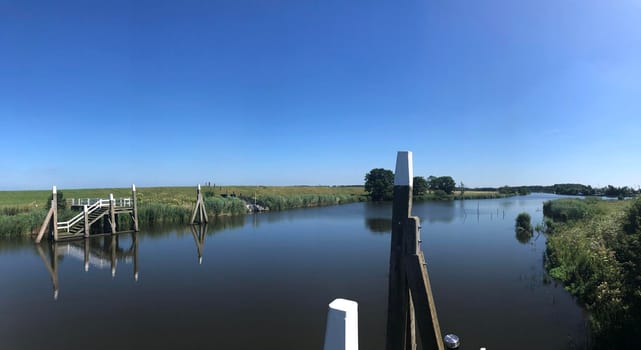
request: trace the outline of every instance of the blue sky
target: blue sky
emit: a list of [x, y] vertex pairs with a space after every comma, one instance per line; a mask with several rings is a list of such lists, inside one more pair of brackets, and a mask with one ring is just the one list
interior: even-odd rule
[[641, 185], [641, 0], [597, 1], [457, 1], [302, 1], [12, 1], [0, 0], [0, 175], [0, 189], [80, 188], [85, 187], [191, 185], [208, 181], [224, 185], [361, 184], [365, 173], [376, 166], [393, 169], [397, 150], [413, 150], [416, 175], [450, 175], [469, 186], [489, 186], [577, 182], [594, 185]]

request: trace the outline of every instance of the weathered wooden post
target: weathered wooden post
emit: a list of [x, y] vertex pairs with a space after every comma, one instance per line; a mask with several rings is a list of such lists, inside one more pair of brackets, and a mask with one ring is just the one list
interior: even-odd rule
[[36, 238], [35, 243], [39, 243], [43, 237], [45, 232], [49, 232], [49, 238], [57, 239], [57, 191], [56, 186], [53, 186], [52, 191], [52, 199], [50, 203], [51, 206], [45, 218], [38, 234]]
[[83, 206], [84, 218], [84, 237], [87, 238], [89, 237], [90, 231], [89, 221], [88, 206], [86, 205]]
[[201, 191], [201, 187], [198, 183], [197, 190], [197, 200], [195, 209], [190, 222], [193, 225], [196, 221], [195, 222], [197, 214], [199, 218], [198, 224], [208, 223], [208, 219], [203, 198]]
[[415, 322], [417, 323], [423, 349], [434, 349], [443, 350], [444, 348], [424, 256], [419, 247], [419, 238], [420, 218], [411, 216], [413, 175], [412, 152], [398, 152], [394, 185], [394, 198], [392, 214], [392, 231], [390, 257], [388, 309], [386, 350], [405, 349], [417, 349]]
[[329, 305], [324, 344], [323, 350], [358, 350], [358, 303], [354, 301], [339, 298], [332, 301]]
[[389, 270], [387, 331], [386, 342], [386, 350], [406, 349], [406, 344], [411, 344], [414, 339], [407, 339], [407, 329], [409, 309], [409, 293], [403, 263], [403, 228], [404, 222], [409, 216], [411, 212], [412, 202], [413, 171], [412, 152], [401, 151], [397, 155], [393, 194], [394, 195], [392, 213], [392, 229]]
[[133, 204], [132, 202], [133, 210], [132, 215], [133, 227], [134, 225], [133, 230], [136, 232], [140, 231], [139, 230], [138, 218], [137, 201], [137, 196], [135, 184], [133, 185], [132, 186], [132, 196]]
[[112, 235], [116, 233], [116, 228], [115, 207], [115, 202], [113, 194], [111, 193], [109, 197], [110, 201], [109, 212], [109, 221]]
[[56, 186], [53, 186], [52, 193], [52, 200], [51, 205], [53, 212], [52, 222], [53, 228], [53, 237], [54, 241], [58, 241], [58, 231], [57, 224], [58, 220], [57, 209], [57, 190]]

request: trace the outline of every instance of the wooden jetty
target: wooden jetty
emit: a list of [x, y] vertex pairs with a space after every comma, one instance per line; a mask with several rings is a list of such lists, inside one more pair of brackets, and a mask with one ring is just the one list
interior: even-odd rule
[[[129, 198], [115, 198], [111, 193], [108, 199], [97, 198], [75, 199], [70, 200], [72, 209], [80, 209], [80, 213], [68, 220], [63, 222], [58, 222], [58, 207], [57, 188], [53, 185], [52, 194], [51, 207], [36, 238], [36, 243], [40, 242], [47, 231], [50, 239], [54, 241], [78, 239], [89, 237], [92, 233], [97, 234], [115, 234], [123, 232], [139, 231], [136, 189], [135, 185], [132, 185], [132, 196]], [[123, 214], [131, 216], [132, 226], [128, 229], [119, 231], [118, 222], [118, 217]], [[99, 226], [102, 219], [103, 229], [99, 230], [97, 227], [92, 231], [92, 227]], [[109, 232], [99, 232], [105, 230]]]

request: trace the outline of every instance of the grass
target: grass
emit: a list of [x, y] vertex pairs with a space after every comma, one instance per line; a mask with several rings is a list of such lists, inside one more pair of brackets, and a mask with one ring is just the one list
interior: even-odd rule
[[[201, 186], [209, 216], [234, 215], [247, 213], [243, 200], [250, 203], [256, 198], [257, 203], [268, 207], [272, 210], [276, 210], [348, 203], [366, 199], [364, 188], [359, 186], [216, 186]], [[195, 204], [196, 194], [196, 187], [148, 187], [146, 188], [137, 188], [140, 227], [146, 227], [162, 224], [186, 224], [190, 219]], [[39, 190], [35, 191], [0, 191], [0, 237], [16, 236], [31, 233], [39, 227], [44, 219], [51, 190]], [[111, 192], [116, 198], [131, 197], [131, 188], [103, 188], [101, 189], [59, 189], [66, 199], [77, 198], [108, 198]], [[64, 221], [77, 213], [70, 210], [60, 210], [59, 220]], [[128, 218], [120, 218], [122, 225], [129, 225]]]
[[462, 195], [460, 191], [455, 191], [451, 194], [437, 192], [433, 192], [418, 196], [414, 196], [414, 199], [418, 201], [425, 200], [448, 200], [471, 199], [483, 199], [502, 198], [512, 196], [516, 194], [502, 194], [496, 191], [465, 191]]
[[[641, 330], [641, 316], [639, 310], [641, 303], [641, 277], [639, 273], [641, 268], [640, 229], [630, 233], [625, 230], [630, 220], [641, 220], [641, 212], [635, 212], [630, 208], [641, 207], [641, 199], [636, 201], [606, 201], [596, 200], [562, 199], [544, 203], [547, 208], [546, 215], [553, 220], [548, 222], [548, 236], [546, 252], [546, 268], [552, 277], [562, 282], [567, 290], [577, 297], [582, 304], [590, 311], [590, 322], [597, 346], [601, 345], [607, 348], [638, 348], [639, 342], [638, 335]], [[611, 341], [622, 341], [617, 345]]]

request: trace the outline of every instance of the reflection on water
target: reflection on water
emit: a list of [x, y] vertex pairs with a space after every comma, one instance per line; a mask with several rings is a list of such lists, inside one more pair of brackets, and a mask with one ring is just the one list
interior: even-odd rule
[[84, 271], [88, 272], [91, 267], [99, 269], [110, 269], [112, 278], [116, 276], [118, 262], [133, 265], [133, 279], [138, 281], [139, 277], [138, 266], [138, 242], [136, 233], [131, 233], [131, 240], [127, 243], [126, 234], [113, 235], [68, 242], [44, 242], [35, 245], [36, 250], [50, 276], [52, 283], [54, 299], [58, 299], [60, 288], [59, 284], [58, 271], [59, 261], [67, 257], [82, 261], [84, 262]]
[[530, 231], [525, 230], [516, 228], [515, 230], [515, 234], [517, 241], [523, 244], [525, 244], [529, 243], [533, 235], [534, 234]]
[[[30, 241], [0, 241], [0, 337], [4, 349], [67, 349], [71, 348], [132, 349], [218, 348], [223, 349], [322, 349], [327, 304], [337, 296], [359, 301], [360, 349], [384, 349], [390, 235], [391, 229], [391, 203], [355, 203], [347, 205], [232, 217], [219, 217], [202, 226], [157, 227], [137, 234], [97, 237], [82, 241], [35, 245]], [[412, 214], [421, 217], [421, 236], [442, 331], [460, 335], [466, 348], [495, 348], [548, 349], [582, 348], [586, 331], [585, 320], [580, 308], [563, 288], [547, 281], [542, 261], [546, 235], [540, 235], [523, 244], [514, 233], [514, 221], [519, 212], [529, 212], [534, 222], [542, 222], [541, 204], [548, 198], [534, 195], [522, 198], [443, 202], [414, 202]], [[49, 326], [38, 328], [38, 337], [33, 337], [34, 319]], [[52, 285], [55, 293], [61, 293], [56, 301], [50, 298]], [[70, 324], [82, 337], [68, 334]], [[105, 330], [118, 336], [105, 338]], [[95, 310], [105, 310], [97, 318]]]
[[373, 233], [391, 233], [392, 227], [392, 220], [388, 218], [365, 218], [365, 226]]

